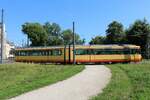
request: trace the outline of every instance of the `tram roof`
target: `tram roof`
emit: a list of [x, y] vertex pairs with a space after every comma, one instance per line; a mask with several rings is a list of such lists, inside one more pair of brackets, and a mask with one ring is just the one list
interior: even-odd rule
[[[87, 48], [96, 49], [96, 48], [103, 49], [123, 49], [127, 48], [132, 49], [140, 49], [140, 46], [133, 45], [129, 44], [117, 45], [118, 44], [114, 44], [110, 45], [75, 45], [75, 48], [85, 48], [89, 49]], [[42, 50], [51, 49], [61, 49], [65, 47], [63, 46], [51, 46], [45, 47], [46, 46], [42, 47], [29, 47], [17, 48], [14, 49], [18, 50], [37, 50], [37, 49], [41, 50], [42, 48]], [[69, 46], [66, 46], [66, 48], [69, 48]], [[72, 48], [72, 45], [71, 46]]]

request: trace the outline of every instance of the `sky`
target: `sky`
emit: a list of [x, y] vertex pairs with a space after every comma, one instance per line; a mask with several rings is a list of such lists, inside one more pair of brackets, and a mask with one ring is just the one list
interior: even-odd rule
[[69, 29], [67, 28], [72, 28], [72, 22], [75, 21], [75, 32], [79, 34], [81, 38], [85, 38], [87, 43], [94, 37], [98, 35], [105, 36], [105, 31], [107, 28], [108, 24], [115, 20], [120, 22], [127, 28], [136, 20], [146, 18], [149, 22], [150, 20], [150, 0], [0, 0], [0, 9], [4, 8], [4, 21], [6, 26], [7, 38], [8, 40], [14, 42], [16, 46], [17, 45], [21, 45], [24, 40], [25, 43], [26, 39], [26, 36], [22, 33], [21, 29], [21, 25], [25, 23], [26, 22], [38, 22], [42, 24], [43, 24], [48, 21], [58, 23], [62, 28], [62, 30]]

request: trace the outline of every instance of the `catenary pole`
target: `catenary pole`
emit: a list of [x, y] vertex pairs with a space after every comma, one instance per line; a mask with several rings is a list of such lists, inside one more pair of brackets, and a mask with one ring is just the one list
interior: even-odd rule
[[76, 64], [75, 57], [75, 22], [73, 22], [73, 64]]
[[4, 48], [3, 39], [3, 30], [4, 32], [3, 27], [4, 20], [3, 22], [4, 14], [3, 15], [4, 11], [2, 8], [1, 15], [1, 63], [3, 63], [3, 46]]

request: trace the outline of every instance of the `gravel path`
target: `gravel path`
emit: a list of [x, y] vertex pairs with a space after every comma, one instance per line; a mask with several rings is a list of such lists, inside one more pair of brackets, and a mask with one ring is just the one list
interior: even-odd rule
[[41, 88], [37, 90], [32, 91], [19, 96], [11, 99], [12, 100], [87, 100], [92, 96], [96, 95], [101, 92], [102, 92], [102, 90], [106, 85], [109, 81], [111, 77], [111, 73], [109, 69], [103, 65], [87, 65], [85, 69], [80, 73], [68, 79], [57, 83], [52, 85]]

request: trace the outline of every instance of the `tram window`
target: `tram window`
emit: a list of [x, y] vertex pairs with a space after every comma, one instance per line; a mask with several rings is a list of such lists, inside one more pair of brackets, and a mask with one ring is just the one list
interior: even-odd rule
[[26, 56], [27, 54], [27, 52], [25, 51], [20, 51], [19, 54], [19, 56]]
[[102, 49], [91, 49], [90, 52], [90, 54], [95, 55], [106, 54], [106, 51]]
[[89, 54], [93, 55], [94, 54], [94, 50], [93, 49], [89, 49]]
[[19, 57], [20, 55], [20, 51], [19, 50], [17, 54], [18, 54]]
[[93, 52], [91, 53], [95, 55], [104, 54], [104, 51], [100, 49], [95, 49], [91, 50]]
[[140, 52], [140, 50], [138, 49], [132, 49], [131, 52], [133, 54], [139, 54]]
[[15, 51], [15, 55], [18, 56], [19, 56], [19, 51]]
[[47, 51], [44, 51], [44, 56], [47, 56]]
[[118, 54], [119, 52], [117, 50], [108, 49], [104, 50], [105, 52], [105, 54]]
[[92, 49], [92, 54], [96, 55], [107, 54], [124, 54], [123, 50], [119, 50], [115, 49], [117, 50], [113, 49], [94, 49], [93, 51]]
[[74, 54], [79, 55], [89, 55], [88, 50], [86, 49], [76, 49], [75, 51], [77, 52]]
[[136, 54], [140, 54], [141, 50], [140, 52], [140, 49], [136, 49]]
[[116, 50], [110, 50], [110, 51], [106, 53], [108, 54], [118, 54], [118, 51]]
[[133, 49], [131, 49], [131, 54], [135, 54], [137, 52]]
[[48, 51], [45, 51], [45, 56], [49, 55]]
[[41, 51], [43, 50], [39, 51], [35, 51], [37, 52], [37, 56], [46, 56], [46, 51]]
[[28, 56], [29, 54], [29, 52], [27, 51], [25, 51], [25, 56]]
[[45, 56], [52, 55], [57, 56], [62, 54], [61, 50], [50, 50], [48, 51], [44, 50], [46, 51], [40, 50], [33, 50], [29, 51], [18, 51], [14, 54], [17, 56]]
[[52, 50], [52, 56], [58, 56], [62, 55], [62, 54], [61, 50]]
[[46, 55], [45, 51], [41, 51], [43, 57], [44, 56]]
[[115, 54], [124, 54], [123, 50], [117, 50], [116, 49]]
[[38, 56], [39, 54], [39, 52], [37, 51], [30, 51], [30, 55], [33, 56]]
[[28, 55], [31, 56], [39, 56], [40, 54], [41, 53], [35, 50], [32, 51], [28, 51]]
[[52, 55], [52, 50], [49, 50], [48, 53], [48, 55]]
[[24, 50], [22, 53], [22, 56], [26, 56], [26, 52]]
[[31, 51], [27, 51], [27, 56], [30, 56], [31, 55]]
[[112, 54], [112, 51], [111, 50], [99, 49], [94, 49], [93, 51], [92, 49], [92, 54], [96, 55], [107, 54]]
[[141, 49], [137, 49], [137, 53], [140, 54], [141, 54]]
[[130, 50], [124, 50], [124, 52], [123, 50], [124, 54], [130, 54]]
[[98, 50], [94, 50], [94, 54], [97, 55], [102, 54], [106, 54], [106, 51], [105, 50], [101, 50], [97, 49]]
[[44, 55], [47, 56], [48, 54], [48, 52], [46, 51], [44, 51]]
[[37, 50], [39, 51], [35, 50], [31, 50], [33, 51], [28, 51], [26, 52], [26, 56], [47, 56], [49, 53], [49, 51], [43, 51], [39, 50], [41, 51]]

